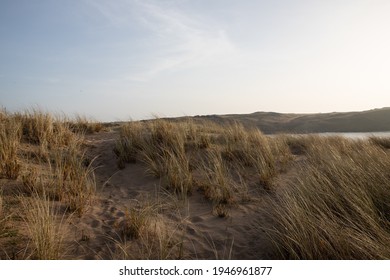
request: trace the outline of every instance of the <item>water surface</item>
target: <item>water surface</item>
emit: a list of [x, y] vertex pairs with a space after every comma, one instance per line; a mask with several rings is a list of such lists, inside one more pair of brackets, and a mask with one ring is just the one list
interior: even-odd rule
[[390, 138], [390, 132], [348, 132], [340, 133], [328, 132], [326, 133], [319, 133], [316, 135], [331, 136], [341, 136], [352, 139], [366, 139], [373, 136], [378, 137]]

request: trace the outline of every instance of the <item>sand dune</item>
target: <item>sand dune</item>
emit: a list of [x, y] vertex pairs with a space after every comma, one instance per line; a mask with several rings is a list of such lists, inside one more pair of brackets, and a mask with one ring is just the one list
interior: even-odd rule
[[39, 112], [12, 115], [0, 114], [0, 259], [340, 259], [385, 259], [390, 257], [389, 196], [388, 172], [390, 165], [389, 139], [374, 137], [364, 140], [351, 140], [336, 136], [297, 136], [289, 135], [267, 136], [256, 129], [248, 129], [238, 123], [221, 126], [211, 122], [199, 122], [188, 118], [180, 122], [158, 119], [147, 122], [131, 122], [118, 125], [107, 125], [80, 120], [76, 122], [55, 119], [51, 115]]

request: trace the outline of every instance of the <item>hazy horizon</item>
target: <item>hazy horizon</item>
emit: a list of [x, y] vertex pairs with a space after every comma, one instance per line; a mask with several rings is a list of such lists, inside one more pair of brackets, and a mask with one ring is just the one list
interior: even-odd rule
[[382, 0], [348, 1], [251, 1], [127, 0], [110, 1], [96, 0], [51, 1], [5, 0], [0, 2], [0, 105], [12, 111], [38, 106], [48, 111], [85, 115], [101, 121], [111, 121], [148, 118], [153, 114], [170, 117], [199, 115], [252, 113], [260, 111], [286, 113], [315, 113], [361, 111], [390, 106], [390, 35], [387, 29], [390, 25], [390, 2]]

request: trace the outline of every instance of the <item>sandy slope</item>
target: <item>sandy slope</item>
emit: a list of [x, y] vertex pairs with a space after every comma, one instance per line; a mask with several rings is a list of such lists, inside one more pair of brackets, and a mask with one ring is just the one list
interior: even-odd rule
[[[70, 245], [69, 257], [85, 259], [105, 259], [118, 257], [115, 244], [123, 244], [124, 237], [121, 233], [121, 224], [126, 214], [126, 210], [136, 206], [139, 201], [152, 200], [160, 200], [162, 205], [156, 220], [160, 223], [167, 226], [171, 234], [175, 235], [184, 242], [183, 258], [210, 259], [222, 258], [245, 259], [258, 259], [266, 258], [269, 251], [269, 245], [264, 236], [259, 235], [259, 230], [254, 227], [254, 223], [262, 223], [261, 207], [263, 207], [261, 200], [255, 199], [249, 202], [231, 207], [229, 217], [221, 218], [213, 214], [213, 208], [211, 202], [205, 200], [204, 196], [196, 191], [190, 197], [187, 203], [173, 199], [173, 195], [166, 197], [166, 192], [159, 187], [159, 180], [146, 174], [144, 166], [140, 163], [126, 165], [126, 169], [118, 170], [116, 163], [116, 157], [113, 151], [117, 132], [104, 132], [88, 136], [86, 141], [90, 158], [96, 157], [94, 164], [96, 168], [97, 192], [95, 200], [87, 213], [82, 217], [73, 219], [71, 230], [67, 239]], [[135, 258], [141, 257], [137, 249], [132, 250], [130, 245], [130, 254]], [[130, 240], [126, 244], [137, 242]]]
[[[145, 166], [141, 163], [129, 164], [122, 170], [117, 167], [117, 158], [113, 151], [118, 133], [115, 129], [108, 132], [101, 132], [87, 135], [85, 141], [88, 158], [94, 159], [93, 164], [95, 171], [97, 189], [93, 201], [86, 212], [80, 217], [69, 214], [60, 202], [52, 202], [58, 206], [57, 218], [64, 234], [64, 245], [61, 259], [114, 259], [129, 258], [138, 259], [161, 258], [202, 259], [266, 259], [271, 257], [271, 244], [267, 241], [264, 233], [258, 226], [268, 226], [265, 219], [266, 204], [263, 199], [269, 195], [265, 192], [260, 195], [256, 194], [246, 201], [239, 201], [229, 207], [229, 215], [221, 219], [213, 210], [213, 203], [207, 200], [200, 190], [195, 189], [185, 202], [161, 187], [160, 179], [147, 174]], [[0, 179], [0, 186], [6, 205], [8, 213], [13, 213], [6, 225], [8, 233], [0, 237], [0, 259], [21, 259], [30, 258], [31, 241], [20, 202], [19, 192], [24, 189], [21, 176], [16, 180]], [[123, 233], [129, 213], [134, 209], [139, 209], [139, 205], [151, 205], [155, 211], [146, 228], [137, 239]], [[23, 199], [29, 199], [28, 195], [22, 193]], [[31, 146], [27, 145], [22, 148], [28, 150]]]

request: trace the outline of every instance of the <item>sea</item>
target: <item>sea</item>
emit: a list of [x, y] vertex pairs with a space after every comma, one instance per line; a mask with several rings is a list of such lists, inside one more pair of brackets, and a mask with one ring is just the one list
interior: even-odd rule
[[[301, 136], [310, 135], [331, 136], [340, 136], [345, 137], [351, 139], [357, 139], [355, 140], [363, 139], [361, 140], [367, 139], [370, 137], [390, 138], [390, 131], [386, 131], [388, 132], [334, 132], [314, 133], [294, 134], [291, 135]], [[279, 134], [267, 134], [272, 137], [277, 135]]]
[[352, 132], [338, 133], [329, 132], [325, 133], [319, 133], [316, 135], [331, 136], [341, 136], [352, 139], [366, 139], [370, 137], [377, 137], [386, 138], [390, 138], [390, 132]]

